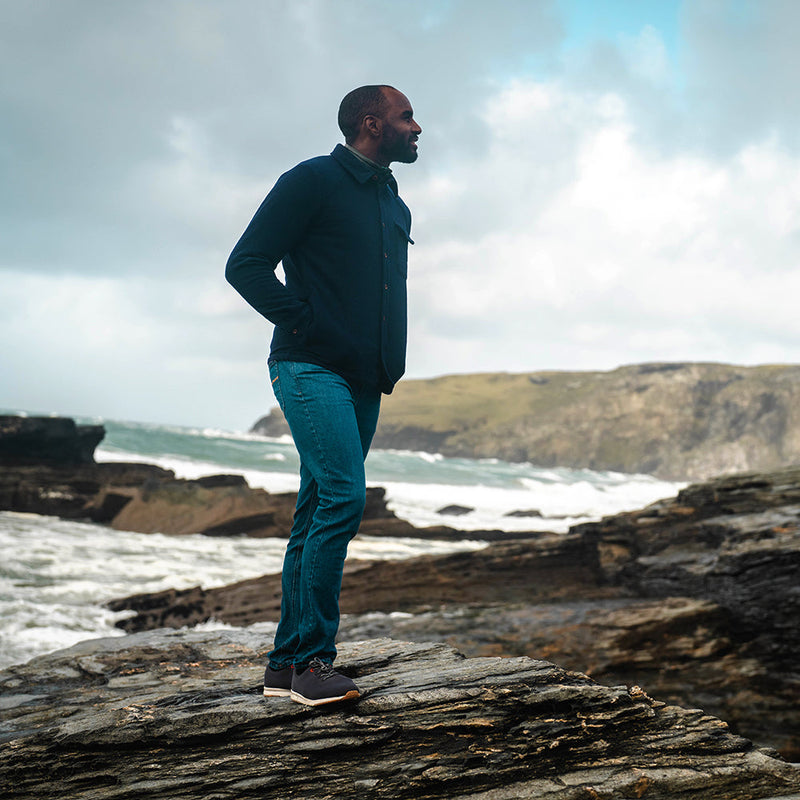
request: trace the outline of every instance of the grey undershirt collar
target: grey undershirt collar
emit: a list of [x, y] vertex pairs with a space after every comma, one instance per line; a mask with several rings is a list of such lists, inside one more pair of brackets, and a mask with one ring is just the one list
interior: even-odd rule
[[379, 171], [391, 174], [391, 169], [380, 164], [367, 157], [349, 144], [345, 143], [344, 146], [364, 163], [373, 168]]

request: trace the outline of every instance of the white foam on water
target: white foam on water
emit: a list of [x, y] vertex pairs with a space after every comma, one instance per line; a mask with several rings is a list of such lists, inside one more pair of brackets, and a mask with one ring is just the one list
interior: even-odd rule
[[385, 449], [381, 450], [372, 450], [373, 453], [382, 453], [394, 456], [409, 458], [415, 458], [428, 463], [437, 463], [442, 462], [447, 458], [439, 453], [432, 453], [424, 451], [412, 450]]
[[[583, 481], [565, 483], [561, 482], [521, 478], [519, 489], [492, 486], [397, 483], [386, 483], [388, 507], [399, 516], [417, 526], [447, 525], [463, 531], [485, 530], [566, 532], [571, 525], [642, 507], [663, 498], [674, 496], [679, 485], [659, 481], [645, 476], [623, 476], [619, 482], [610, 481], [606, 484]], [[450, 505], [471, 509], [468, 513], [456, 516], [439, 514], [439, 510]], [[539, 512], [541, 516], [506, 516], [515, 511]]]
[[348, 558], [363, 559], [379, 559], [386, 560], [411, 558], [422, 554], [437, 555], [461, 551], [473, 551], [486, 547], [486, 541], [465, 539], [457, 541], [423, 540], [413, 538], [397, 537], [376, 537], [359, 535], [351, 541], [348, 551]]
[[130, 430], [161, 435], [165, 433], [182, 436], [189, 436], [216, 439], [227, 439], [237, 441], [263, 441], [267, 438], [258, 434], [248, 432], [236, 431], [212, 427], [203, 427], [172, 425], [168, 424], [142, 422], [127, 420], [106, 419], [101, 416], [89, 419], [76, 419], [76, 421], [117, 427]]
[[[373, 450], [366, 461], [368, 485], [386, 487], [390, 507], [397, 515], [421, 527], [444, 524], [466, 531], [483, 529], [513, 531], [539, 530], [566, 531], [571, 524], [643, 506], [660, 498], [673, 496], [682, 485], [657, 480], [651, 476], [538, 467], [528, 463], [513, 463], [494, 458], [479, 459], [451, 458], [441, 454], [406, 450]], [[98, 451], [98, 460], [147, 462], [175, 471], [176, 477], [192, 479], [215, 473], [242, 474], [250, 486], [272, 492], [295, 492], [299, 485], [299, 459], [289, 436], [278, 439], [213, 430], [185, 429], [109, 422], [109, 440]], [[437, 514], [438, 509], [448, 505], [461, 505], [475, 510], [457, 517]], [[542, 516], [510, 517], [505, 515], [517, 511], [538, 511]], [[225, 440], [241, 439], [241, 446], [226, 446]], [[197, 447], [204, 435], [209, 445]]]
[[[604, 472], [540, 469], [524, 463], [513, 464], [493, 459], [473, 461], [426, 454], [424, 459], [410, 451], [376, 451], [377, 467], [368, 471], [368, 485], [386, 488], [389, 509], [418, 528], [444, 524], [460, 530], [546, 531], [565, 532], [571, 525], [642, 507], [657, 500], [674, 496], [683, 485], [659, 480], [651, 476]], [[152, 463], [174, 472], [178, 478], [195, 479], [212, 474], [230, 473], [243, 475], [250, 486], [274, 493], [298, 491], [299, 476], [292, 462], [296, 460], [283, 453], [267, 453], [264, 458], [286, 466], [286, 471], [233, 468], [229, 465], [175, 456], [152, 457], [111, 451], [98, 450], [98, 460]], [[393, 455], [405, 464], [394, 472], [415, 475], [415, 480], [390, 480], [372, 477], [373, 473], [389, 472], [380, 462]], [[459, 505], [473, 510], [461, 516], [441, 515], [437, 510], [449, 505]], [[539, 511], [541, 516], [506, 516], [515, 511]], [[413, 462], [424, 465], [416, 475]]]
[[[212, 587], [280, 570], [286, 541], [277, 539], [221, 538], [130, 533], [90, 524], [0, 511], [0, 652], [0, 667], [88, 638], [122, 634], [113, 624], [120, 618], [103, 607], [105, 601], [138, 593], [200, 585]], [[374, 450], [367, 461], [368, 485], [386, 487], [388, 506], [399, 516], [420, 527], [444, 525], [461, 530], [550, 531], [563, 532], [575, 523], [641, 507], [661, 498], [674, 496], [682, 484], [663, 482], [651, 477], [555, 468], [545, 470], [526, 463], [451, 458], [425, 452]], [[219, 473], [243, 475], [250, 486], [275, 493], [298, 490], [298, 457], [290, 437], [272, 438], [213, 429], [108, 421], [106, 439], [96, 453], [97, 461], [149, 463], [172, 470], [178, 478], [193, 479]], [[406, 558], [425, 553], [443, 553], [485, 546], [477, 541], [443, 542], [358, 536], [350, 545], [351, 558]], [[461, 516], [442, 516], [437, 510], [455, 504], [472, 510]], [[508, 517], [509, 512], [537, 510], [542, 516]]]
[[[177, 478], [192, 480], [215, 474], [241, 474], [251, 488], [263, 488], [272, 493], [297, 491], [299, 487], [299, 474], [292, 472], [274, 472], [270, 471], [238, 468], [225, 464], [199, 460], [172, 455], [158, 456], [144, 455], [122, 451], [114, 451], [98, 448], [95, 459], [99, 462], [134, 463], [152, 464], [174, 472]], [[287, 457], [281, 453], [271, 453], [263, 456], [264, 461], [287, 462]]]
[[[90, 638], [123, 634], [114, 624], [129, 613], [113, 613], [102, 605], [109, 600], [140, 593], [201, 586], [208, 588], [280, 571], [286, 543], [283, 539], [259, 539], [244, 537], [173, 536], [117, 531], [103, 526], [29, 514], [0, 512], [0, 550], [5, 554], [0, 570], [0, 668]], [[484, 547], [482, 542], [444, 542], [359, 536], [350, 544], [349, 557], [360, 559], [402, 559], [425, 553], [443, 553]]]

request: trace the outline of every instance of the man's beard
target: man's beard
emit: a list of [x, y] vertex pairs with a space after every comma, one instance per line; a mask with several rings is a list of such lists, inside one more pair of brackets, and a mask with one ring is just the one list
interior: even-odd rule
[[403, 154], [400, 154], [392, 160], [402, 163], [412, 163], [416, 161], [418, 157], [418, 151], [409, 144], [405, 148]]
[[418, 156], [418, 152], [412, 145], [411, 141], [395, 133], [393, 138], [388, 141], [384, 140], [383, 155], [388, 162], [411, 163], [415, 162]]

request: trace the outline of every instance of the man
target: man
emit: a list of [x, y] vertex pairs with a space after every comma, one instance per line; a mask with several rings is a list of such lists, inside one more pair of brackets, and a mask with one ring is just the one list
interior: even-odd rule
[[[274, 394], [289, 424], [300, 458], [300, 488], [283, 566], [281, 617], [265, 674], [264, 695], [289, 696], [298, 703], [317, 705], [359, 697], [355, 682], [333, 669], [343, 565], [350, 539], [358, 532], [366, 497], [364, 463], [377, 423], [381, 393], [390, 393], [405, 369], [407, 248], [410, 240], [410, 212], [399, 196], [389, 163], [414, 163], [420, 131], [407, 98], [393, 87], [382, 85], [358, 87], [343, 98], [337, 120], [346, 140], [326, 156], [309, 159], [281, 176], [258, 210], [227, 261], [226, 278], [255, 309], [275, 325], [268, 364]], [[282, 260], [286, 283], [280, 283], [274, 271]]]

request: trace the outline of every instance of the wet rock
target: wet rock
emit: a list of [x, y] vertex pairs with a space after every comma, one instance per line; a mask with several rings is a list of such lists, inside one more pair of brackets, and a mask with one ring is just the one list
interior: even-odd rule
[[56, 516], [68, 519], [83, 519], [108, 524], [128, 504], [136, 488], [149, 480], [173, 480], [174, 473], [152, 465], [141, 464], [110, 463], [69, 466], [59, 465], [13, 465], [0, 468], [0, 510]]
[[[151, 533], [155, 532], [180, 535], [202, 533], [213, 535], [228, 535], [247, 534], [254, 537], [285, 536], [291, 526], [295, 498], [287, 494], [271, 494], [262, 489], [251, 489], [242, 476], [210, 476], [196, 480], [172, 479], [153, 479], [129, 490], [129, 502], [109, 523], [114, 529]], [[101, 492], [99, 503], [104, 498]]]
[[455, 504], [452, 504], [439, 508], [436, 513], [440, 515], [453, 516], [464, 516], [474, 512], [475, 509], [471, 507], [467, 507]]
[[[297, 493], [272, 493], [250, 487], [241, 475], [213, 475], [191, 480], [175, 478], [174, 472], [146, 464], [113, 463], [70, 465], [9, 465], [0, 470], [0, 510], [42, 514], [98, 522], [120, 530], [181, 535], [200, 534], [214, 536], [289, 537]], [[419, 528], [399, 518], [387, 506], [383, 487], [369, 487], [360, 533], [373, 536], [407, 537], [457, 541], [465, 538], [464, 532], [445, 526]], [[511, 535], [502, 531], [470, 531], [469, 538], [491, 541], [539, 536], [536, 532]]]
[[264, 415], [256, 421], [250, 430], [251, 433], [271, 438], [291, 437], [291, 431], [283, 413], [279, 407], [273, 407], [268, 414]]
[[93, 451], [106, 434], [102, 425], [77, 425], [71, 418], [55, 417], [30, 417], [3, 415], [0, 419], [0, 464], [7, 465], [39, 464], [66, 465], [94, 464]]
[[[445, 604], [488, 603], [552, 602], [561, 599], [616, 597], [619, 590], [599, 584], [594, 551], [579, 537], [548, 535], [531, 542], [515, 541], [493, 544], [482, 550], [408, 559], [371, 562], [347, 561], [340, 598], [340, 610], [346, 614], [398, 611], [420, 613]], [[172, 590], [117, 599], [106, 604], [114, 611], [133, 610], [136, 615], [119, 622], [118, 626], [130, 632], [167, 626], [178, 627], [197, 624], [213, 619], [235, 625], [278, 619], [280, 611], [280, 575], [269, 575], [207, 590], [197, 587], [177, 592]]]
[[9, 800], [80, 797], [96, 800], [208, 798], [403, 798], [584, 800], [594, 798], [753, 800], [800, 791], [799, 770], [729, 732], [724, 723], [699, 711], [664, 705], [636, 687], [602, 687], [584, 676], [529, 658], [466, 659], [444, 645], [414, 644], [382, 639], [342, 645], [337, 665], [359, 683], [363, 698], [351, 704], [312, 710], [283, 698], [263, 698], [261, 688], [266, 642], [257, 631], [159, 632], [87, 642], [0, 673], [0, 781]]

